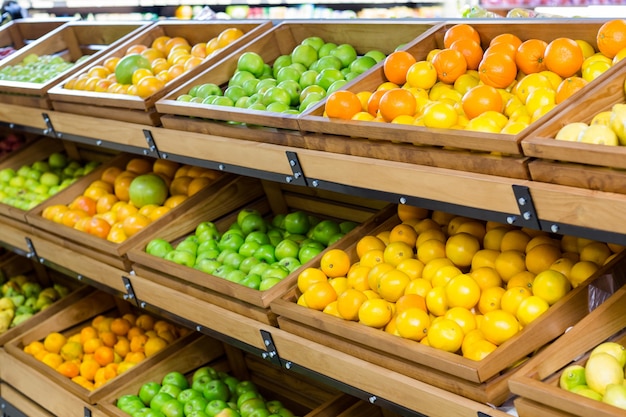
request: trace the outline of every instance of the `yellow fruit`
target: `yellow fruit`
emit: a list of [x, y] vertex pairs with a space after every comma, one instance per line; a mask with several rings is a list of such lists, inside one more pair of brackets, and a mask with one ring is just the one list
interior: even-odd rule
[[359, 322], [367, 326], [375, 328], [382, 328], [392, 319], [392, 310], [390, 305], [385, 299], [368, 299], [360, 306], [358, 313]]
[[540, 297], [552, 305], [565, 296], [571, 289], [571, 284], [565, 275], [557, 271], [548, 269], [538, 274], [533, 281], [532, 287], [533, 291], [533, 294]]
[[477, 304], [480, 298], [481, 290], [477, 282], [468, 274], [461, 274], [454, 277], [445, 285], [446, 297], [449, 307], [462, 307], [466, 309], [471, 309]]
[[485, 336], [485, 339], [498, 346], [517, 334], [520, 329], [519, 323], [516, 317], [511, 313], [501, 310], [494, 310], [483, 315], [483, 319], [480, 321], [479, 328]]
[[611, 384], [623, 384], [624, 380], [624, 372], [622, 367], [615, 357], [605, 352], [601, 352], [589, 357], [585, 366], [585, 375], [588, 387], [604, 396], [607, 386]]
[[536, 319], [548, 310], [549, 304], [543, 299], [537, 296], [532, 296], [524, 298], [520, 303], [517, 309], [516, 316], [522, 326], [526, 326]]
[[622, 344], [615, 342], [604, 342], [596, 346], [591, 352], [590, 356], [603, 352], [611, 355], [616, 358], [620, 366], [624, 367], [626, 364], [626, 348]]
[[403, 311], [396, 316], [395, 321], [396, 330], [401, 337], [412, 340], [419, 341], [423, 339], [426, 335], [431, 322], [428, 313], [421, 309], [417, 308], [410, 308]]
[[453, 320], [444, 318], [431, 324], [430, 328], [428, 330], [428, 341], [431, 347], [454, 353], [458, 351], [461, 347], [464, 335], [462, 328]]

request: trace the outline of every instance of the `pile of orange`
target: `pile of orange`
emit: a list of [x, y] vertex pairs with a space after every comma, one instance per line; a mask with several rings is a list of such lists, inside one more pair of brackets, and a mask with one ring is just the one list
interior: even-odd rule
[[132, 75], [132, 84], [124, 84], [117, 81], [115, 74], [115, 70], [118, 63], [123, 57], [115, 56], [105, 59], [102, 64], [93, 66], [83, 73], [66, 81], [63, 87], [67, 89], [135, 95], [144, 98], [148, 97], [161, 90], [167, 83], [201, 64], [205, 59], [245, 34], [239, 29], [234, 27], [230, 27], [225, 29], [216, 36], [205, 42], [191, 44], [185, 37], [161, 35], [155, 38], [149, 45], [143, 44], [135, 44], [128, 47], [124, 55], [140, 54], [150, 62], [151, 69], [143, 68], [135, 70]]
[[403, 205], [397, 207], [400, 222], [391, 229], [363, 237], [348, 251], [333, 249], [323, 254], [319, 267], [308, 267], [299, 274], [297, 283], [300, 293], [297, 304], [375, 328], [474, 360], [481, 360], [503, 343], [510, 339], [584, 281], [623, 250], [621, 246], [566, 235], [561, 237], [544, 232], [493, 222], [487, 222]]
[[128, 312], [122, 316], [114, 317], [98, 315], [76, 333], [68, 335], [58, 332], [51, 332], [42, 341], [36, 340], [25, 346], [24, 351], [90, 391], [97, 388], [146, 359], [154, 355], [185, 334], [187, 330], [147, 314], [136, 315]]
[[329, 95], [325, 108], [325, 115], [337, 118], [451, 129], [462, 129], [492, 133], [517, 134], [607, 70], [626, 55], [626, 20], [619, 19], [606, 22], [597, 32], [597, 50], [588, 41], [563, 37], [548, 41], [533, 38], [524, 40], [511, 33], [499, 34], [486, 44], [476, 29], [469, 24], [455, 24], [445, 32], [442, 47], [430, 51], [424, 60], [418, 60], [409, 52], [400, 50], [389, 55], [384, 62], [383, 70], [386, 81], [379, 85], [375, 91], [350, 92], [344, 91]]
[[[83, 192], [68, 204], [56, 204], [45, 207], [41, 217], [115, 243], [120, 243], [133, 236], [180, 204], [188, 198], [215, 181], [219, 177], [219, 172], [204, 168], [188, 165], [181, 165], [175, 162], [162, 159], [152, 160], [140, 157], [129, 160], [124, 167], [112, 165], [103, 171], [100, 178], [90, 183]], [[135, 177], [149, 173], [160, 175], [168, 186], [170, 195], [162, 205], [148, 205], [138, 208], [129, 201], [129, 187]]]

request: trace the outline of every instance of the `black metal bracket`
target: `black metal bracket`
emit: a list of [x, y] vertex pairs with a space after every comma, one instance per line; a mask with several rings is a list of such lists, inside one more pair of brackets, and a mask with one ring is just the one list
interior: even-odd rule
[[479, 417], [492, 417], [490, 416], [489, 415], [479, 411], [478, 410], [477, 415]]
[[148, 145], [148, 148], [143, 151], [144, 155], [149, 156], [155, 157], [156, 158], [160, 158], [162, 157], [157, 147], [152, 135], [151, 131], [147, 129], [143, 129], [144, 136]]
[[29, 417], [25, 414], [3, 398], [0, 397], [0, 408], [2, 417]]
[[31, 133], [39, 135], [43, 134], [44, 129], [36, 128], [31, 126], [21, 125], [9, 122], [0, 122], [0, 127], [12, 129], [17, 130], [21, 132]]
[[286, 151], [286, 155], [291, 169], [293, 174], [292, 176], [287, 176], [285, 179], [286, 182], [291, 184], [298, 185], [309, 186], [306, 177], [305, 177], [300, 163], [298, 158], [297, 153], [290, 151]]
[[25, 237], [26, 244], [28, 248], [28, 252], [26, 256], [26, 257], [30, 259], [34, 259], [39, 261], [39, 258], [35, 249], [34, 245], [32, 241], [29, 237]]
[[47, 127], [46, 128], [43, 132], [44, 135], [47, 135], [55, 138], [59, 138], [63, 135], [56, 133], [56, 132], [49, 116], [47, 113], [42, 113], [42, 116], [45, 123]]
[[278, 355], [276, 347], [273, 341], [271, 333], [265, 330], [260, 330], [263, 342], [267, 349], [267, 351], [262, 353], [262, 357], [276, 365], [281, 366], [281, 361]]
[[135, 294], [130, 278], [126, 277], [127, 276], [122, 276], [122, 279], [124, 286], [126, 290], [126, 294], [123, 294], [123, 299], [127, 300], [128, 301], [132, 301], [138, 306], [139, 306], [139, 302]]
[[84, 407], [84, 417], [91, 417], [92, 415], [91, 411], [88, 407]]
[[540, 230], [541, 226], [531, 197], [529, 188], [525, 186], [513, 185], [512, 187], [520, 213], [520, 217], [511, 215], [512, 216], [507, 217], [507, 223], [530, 228]]

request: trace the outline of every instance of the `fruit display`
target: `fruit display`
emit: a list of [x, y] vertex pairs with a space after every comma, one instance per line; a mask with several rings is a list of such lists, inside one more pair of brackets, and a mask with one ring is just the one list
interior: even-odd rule
[[252, 380], [237, 378], [224, 371], [219, 371], [208, 364], [197, 369], [188, 376], [178, 371], [172, 371], [168, 373], [159, 381], [150, 381], [142, 385], [136, 394], [126, 394], [117, 399], [117, 407], [132, 417], [161, 416], [192, 416], [201, 417], [205, 416], [224, 417], [281, 416], [285, 417], [294, 416], [293, 412], [286, 408], [280, 400], [266, 398]]
[[256, 209], [244, 209], [238, 212], [236, 221], [227, 226], [227, 230], [220, 231], [214, 222], [203, 221], [196, 226], [194, 233], [183, 238], [178, 242], [171, 243], [161, 238], [152, 239], [146, 246], [147, 253], [248, 287], [262, 291], [269, 289], [304, 264], [308, 262], [355, 227], [356, 223], [349, 221], [337, 221], [330, 219], [322, 219], [301, 211], [295, 211], [266, 218]]
[[562, 389], [621, 408], [626, 410], [626, 389], [624, 371], [624, 366], [626, 362], [626, 349], [622, 344], [615, 342], [603, 342], [595, 347], [590, 353], [586, 363], [569, 365], [561, 371], [559, 385]]
[[0, 80], [36, 83], [44, 83], [54, 78], [65, 71], [71, 68], [76, 64], [79, 64], [91, 56], [85, 55], [77, 59], [75, 63], [69, 62], [59, 56], [47, 55], [39, 55], [32, 53], [25, 56], [20, 63], [12, 65], [6, 65], [0, 69]]
[[514, 34], [504, 32], [490, 40], [489, 45], [481, 45], [481, 34], [470, 24], [456, 24], [445, 30], [442, 47], [433, 49], [424, 57], [417, 57], [406, 51], [397, 51], [387, 57], [384, 63], [384, 81], [374, 90], [337, 91], [326, 99], [325, 113], [329, 118], [350, 119], [449, 129], [462, 129], [479, 132], [517, 134], [617, 63], [626, 53], [626, 43], [619, 34], [626, 33], [626, 20], [617, 19], [606, 22], [597, 30], [597, 48], [587, 41], [568, 38], [566, 34], [549, 42], [531, 37], [524, 40]]
[[220, 173], [208, 169], [183, 165], [163, 159], [153, 160], [146, 158], [135, 157], [126, 162], [124, 166], [113, 165], [103, 170], [99, 178], [92, 181], [81, 194], [77, 196], [68, 204], [55, 204], [45, 207], [42, 213], [43, 218], [87, 233], [115, 243], [120, 243], [131, 237], [210, 184], [219, 177]]
[[22, 274], [9, 277], [5, 282], [5, 277], [0, 274], [3, 282], [0, 288], [0, 334], [1, 334], [12, 328], [21, 324], [29, 319], [38, 312], [45, 309], [53, 303], [69, 293], [69, 288], [62, 284], [56, 283], [49, 286], [44, 286], [37, 281], [32, 276]]
[[480, 361], [547, 311], [573, 288], [578, 287], [615, 256], [624, 247], [567, 235], [559, 236], [498, 223], [480, 221], [436, 211], [429, 214], [427, 210], [400, 205], [397, 216], [403, 222], [376, 234], [362, 237], [350, 251], [337, 248], [324, 252], [319, 267], [305, 268], [298, 276], [298, 304], [371, 327], [442, 350], [460, 354], [469, 359]]
[[189, 330], [145, 313], [138, 314], [127, 313], [125, 314], [99, 314], [88, 323], [81, 326], [78, 330], [67, 334], [56, 331], [51, 332], [42, 340], [35, 340], [24, 346], [23, 351], [54, 369], [62, 375], [90, 391], [98, 388], [112, 379], [161, 351], [179, 338], [187, 334]]
[[176, 100], [222, 106], [233, 106], [238, 108], [292, 114], [299, 114], [348, 82], [371, 68], [385, 58], [385, 54], [377, 50], [367, 50], [360, 56], [354, 46], [346, 43], [338, 45], [333, 42], [326, 42], [321, 36], [309, 36], [301, 41], [289, 54], [280, 55], [271, 63], [265, 61], [261, 54], [250, 51], [245, 52], [238, 57], [236, 68], [225, 87], [210, 83], [193, 85], [186, 93], [178, 96]]
[[8, 155], [12, 152], [17, 150], [24, 146], [27, 140], [26, 136], [22, 134], [12, 132], [0, 137], [0, 159]]
[[78, 161], [70, 159], [65, 152], [54, 152], [46, 159], [23, 165], [18, 168], [4, 168], [0, 170], [0, 202], [24, 210], [29, 210], [36, 206], [70, 185], [80, 178], [89, 173], [100, 164], [96, 161]]
[[163, 89], [167, 83], [201, 64], [204, 60], [244, 35], [243, 31], [235, 27], [230, 27], [222, 31], [219, 35], [204, 42], [192, 43], [184, 37], [163, 35], [156, 38], [149, 44], [143, 44], [139, 43], [130, 45], [122, 56], [112, 56], [108, 58], [100, 65], [93, 66], [83, 73], [66, 81], [62, 87], [71, 90], [90, 91], [132, 95], [146, 98]]

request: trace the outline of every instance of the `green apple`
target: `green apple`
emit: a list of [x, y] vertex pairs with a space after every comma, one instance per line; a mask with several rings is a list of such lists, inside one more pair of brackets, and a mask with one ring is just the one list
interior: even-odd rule
[[262, 245], [262, 244], [266, 244], [270, 243], [270, 239], [269, 238], [265, 232], [257, 231], [253, 231], [249, 233], [248, 233], [245, 238], [245, 242], [248, 242], [253, 241], [258, 243]]
[[163, 383], [159, 391], [160, 392], [166, 393], [170, 394], [173, 398], [177, 398], [178, 396], [182, 390], [178, 385], [175, 385], [171, 383]]
[[309, 219], [307, 214], [301, 211], [296, 211], [289, 213], [285, 216], [284, 225], [286, 231], [290, 233], [297, 234], [304, 234], [308, 231], [310, 226]]
[[139, 397], [144, 405], [148, 406], [153, 397], [160, 391], [161, 385], [157, 382], [152, 381], [142, 385], [139, 391]]
[[[238, 253], [245, 257], [248, 257], [253, 255], [255, 251], [261, 247], [261, 243], [260, 243], [256, 241], [253, 240], [249, 241], [244, 241], [244, 242], [240, 247], [238, 251]], [[268, 242], [269, 244], [269, 240], [268, 238]]]
[[261, 275], [249, 273], [238, 283], [252, 289], [259, 289], [260, 284], [262, 280]]
[[191, 267], [195, 266], [195, 255], [187, 251], [175, 249], [166, 254], [165, 259], [176, 263], [180, 265]]
[[243, 259], [239, 266], [239, 270], [240, 270], [248, 274], [253, 267], [258, 264], [262, 262], [261, 260], [251, 255]]
[[215, 269], [215, 270], [212, 275], [225, 279], [227, 275], [231, 272], [235, 270], [232, 266], [226, 265], [222, 265]]
[[270, 244], [262, 245], [256, 250], [253, 256], [264, 262], [268, 264], [272, 264], [276, 261], [275, 254], [275, 250], [274, 246]]
[[288, 238], [278, 243], [275, 248], [275, 255], [276, 259], [280, 261], [282, 259], [290, 257], [293, 258], [298, 256], [299, 248], [300, 250], [299, 244], [295, 241]]
[[267, 225], [265, 221], [261, 215], [257, 213], [250, 213], [242, 219], [241, 223], [239, 224], [244, 235], [247, 235], [253, 232], [258, 231], [264, 233], [267, 231]]
[[184, 412], [185, 416], [189, 416], [192, 412], [199, 411], [205, 412], [204, 411], [209, 402], [202, 396], [201, 391], [193, 390], [199, 394], [199, 397], [194, 397], [190, 399], [184, 405]]
[[242, 262], [245, 258], [244, 255], [241, 254], [237, 252], [233, 252], [235, 253], [230, 253], [225, 256], [223, 262], [224, 265], [228, 265], [233, 267], [235, 269], [239, 269], [239, 267]]
[[289, 275], [289, 270], [283, 266], [278, 263], [270, 264], [270, 267], [263, 272], [262, 277], [263, 280], [267, 278], [273, 278], [282, 279]]
[[226, 249], [230, 249], [236, 251], [243, 245], [244, 241], [244, 237], [240, 234], [235, 232], [229, 234], [230, 230], [223, 234], [218, 244], [219, 248], [223, 251]]
[[208, 274], [214, 275], [217, 269], [222, 266], [222, 263], [214, 259], [210, 259], [204, 258], [206, 259], [201, 259], [195, 264], [193, 268]]
[[194, 388], [186, 388], [181, 391], [177, 397], [177, 400], [182, 403], [185, 404], [191, 400], [192, 399], [197, 397], [202, 398], [202, 393], [193, 389]]
[[223, 381], [219, 379], [215, 379], [208, 382], [204, 388], [202, 392], [203, 396], [209, 403], [213, 400], [220, 400], [227, 401], [230, 396], [230, 391], [228, 385]]
[[184, 417], [184, 404], [175, 398], [167, 401], [162, 405], [160, 411], [167, 417]]
[[234, 270], [230, 272], [229, 272], [224, 278], [230, 282], [239, 283], [246, 277], [246, 273], [240, 270]]
[[212, 379], [217, 379], [219, 376], [218, 372], [212, 367], [210, 366], [204, 366], [199, 368], [195, 371], [194, 372], [192, 376], [192, 382], [193, 382], [200, 378], [204, 376], [209, 376], [211, 380]]
[[169, 242], [164, 239], [157, 238], [152, 240], [147, 244], [146, 249], [146, 253], [157, 257], [164, 258], [170, 251], [174, 250], [172, 246]]
[[218, 413], [224, 409], [229, 407], [227, 402], [223, 400], [219, 399], [216, 399], [209, 401], [207, 405], [204, 410], [207, 415], [211, 417], [215, 417]]
[[159, 411], [165, 402], [169, 401], [167, 400], [176, 399], [172, 395], [166, 392], [159, 391], [151, 400], [150, 403], [150, 407], [152, 410]]
[[296, 257], [287, 257], [280, 260], [279, 264], [284, 267], [291, 273], [296, 270], [301, 266], [301, 264], [300, 260]]
[[195, 256], [197, 252], [198, 245], [197, 241], [194, 240], [196, 239], [186, 239], [177, 244], [175, 249], [178, 251], [186, 251]]
[[332, 236], [333, 236], [342, 232], [338, 223], [332, 220], [327, 219], [319, 222], [313, 229], [311, 237], [315, 240], [327, 246]]

